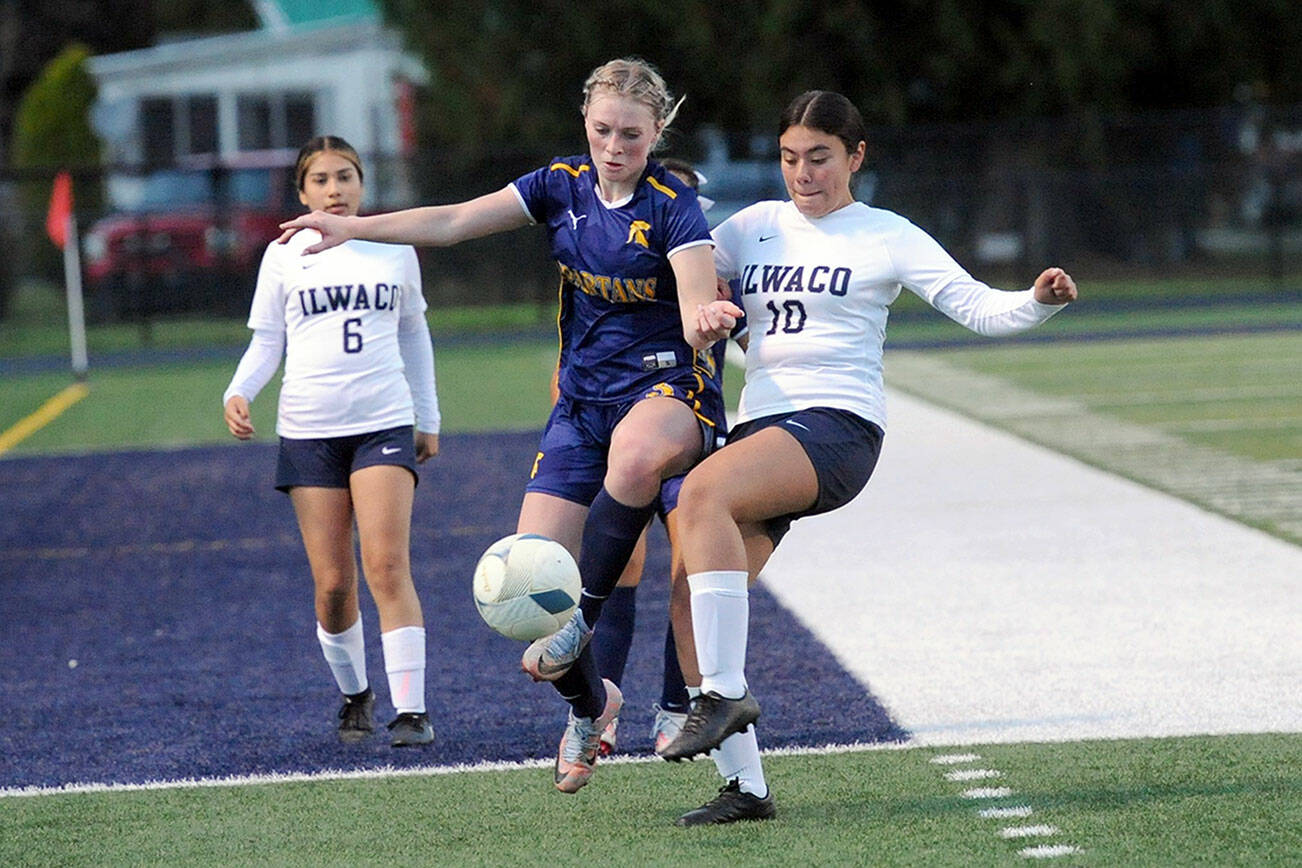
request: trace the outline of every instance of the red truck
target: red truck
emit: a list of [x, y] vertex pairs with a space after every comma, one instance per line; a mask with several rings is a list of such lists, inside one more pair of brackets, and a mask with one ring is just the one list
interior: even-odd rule
[[190, 313], [236, 316], [246, 313], [251, 300], [257, 268], [267, 244], [279, 234], [278, 224], [303, 210], [294, 185], [290, 165], [276, 165], [163, 169], [137, 178], [117, 178], [113, 183], [123, 207], [91, 225], [84, 238], [85, 276], [88, 309], [95, 319], [147, 319], [159, 315]]

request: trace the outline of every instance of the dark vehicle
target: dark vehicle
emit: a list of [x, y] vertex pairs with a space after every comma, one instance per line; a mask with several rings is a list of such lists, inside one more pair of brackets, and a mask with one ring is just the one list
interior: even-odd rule
[[278, 224], [301, 210], [289, 165], [183, 168], [156, 171], [141, 178], [129, 206], [96, 222], [87, 232], [84, 243], [88, 310], [95, 319], [145, 319], [156, 315], [199, 312], [233, 316], [247, 313], [257, 269], [267, 244], [279, 234]]

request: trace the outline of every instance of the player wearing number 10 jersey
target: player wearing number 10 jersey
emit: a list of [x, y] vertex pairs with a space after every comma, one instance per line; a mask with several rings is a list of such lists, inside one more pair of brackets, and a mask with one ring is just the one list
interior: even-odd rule
[[[357, 240], [310, 256], [302, 255], [316, 233], [306, 233], [284, 245], [272, 243], [263, 258], [248, 324], [255, 333], [224, 396], [225, 420], [233, 436], [248, 440], [254, 433], [248, 406], [286, 357], [277, 428], [281, 439], [275, 487], [290, 494], [314, 579], [318, 642], [343, 696], [338, 734], [346, 742], [360, 741], [372, 733], [374, 696], [368, 682], [354, 549], [354, 524], [360, 543], [364, 574], [378, 609], [384, 660], [395, 717], [388, 727], [393, 746], [426, 745], [434, 738], [424, 698], [425, 638], [422, 612], [409, 569], [410, 525], [417, 464], [437, 453], [440, 420], [435, 390], [434, 358], [414, 249]], [[311, 208], [342, 215], [357, 214], [362, 194], [362, 165], [356, 152], [341, 139], [327, 136], [312, 140], [300, 152], [296, 174], [302, 203]]]
[[839, 508], [862, 491], [877, 461], [886, 421], [882, 381], [882, 355], [888, 307], [905, 287], [963, 325], [984, 335], [1006, 335], [1039, 325], [1077, 296], [1074, 280], [1060, 268], [1044, 269], [1031, 288], [1018, 292], [998, 291], [973, 278], [930, 237], [903, 217], [855, 201], [849, 181], [867, 152], [862, 116], [843, 95], [812, 90], [792, 101], [781, 118], [779, 142], [782, 175], [791, 201], [759, 203], [739, 212], [714, 230], [719, 276], [739, 279], [751, 336], [738, 421], [726, 446], [690, 471], [680, 493], [679, 516], [687, 583], [675, 583], [675, 613], [684, 590], [690, 593], [690, 618], [701, 675], [700, 692], [677, 737], [658, 753], [671, 761], [710, 751], [727, 784], [715, 799], [679, 818], [684, 826], [771, 818], [776, 809], [764, 778], [754, 727], [761, 711], [745, 680], [749, 586], [793, 520]]

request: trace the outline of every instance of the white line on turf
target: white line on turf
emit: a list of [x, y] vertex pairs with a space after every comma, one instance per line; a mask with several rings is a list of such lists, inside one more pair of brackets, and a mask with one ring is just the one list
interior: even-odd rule
[[1080, 848], [1070, 845], [1057, 844], [1059, 845], [1043, 845], [1025, 848], [1019, 851], [1019, 855], [1028, 858], [1054, 858], [1062, 856], [1079, 854], [1083, 852]]
[[1012, 795], [1012, 789], [1007, 787], [988, 787], [984, 788], [974, 788], [963, 791], [962, 796], [968, 799], [978, 799], [1003, 798]]
[[1001, 830], [1000, 835], [1006, 839], [1011, 839], [1029, 837], [1047, 837], [1058, 833], [1059, 829], [1051, 825], [1032, 825], [1028, 826], [1007, 827]]
[[929, 761], [933, 764], [944, 765], [953, 765], [966, 763], [975, 761], [981, 758], [978, 754], [972, 753], [965, 753], [961, 754], [948, 754], [935, 756]]
[[1001, 772], [991, 769], [968, 769], [964, 770], [958, 770], [946, 773], [945, 778], [950, 781], [965, 781], [991, 779], [1001, 777]]
[[[403, 777], [432, 776], [472, 772], [495, 772], [550, 767], [554, 762], [551, 758], [509, 762], [490, 762], [437, 766], [433, 765], [402, 768], [386, 767], [348, 770], [332, 769], [314, 772], [275, 773], [207, 778], [189, 778], [130, 783], [102, 782], [82, 782], [59, 785], [0, 788], [0, 798], [54, 795], [76, 793], [129, 792], [149, 790], [252, 786], [272, 784], [324, 781], [363, 780]], [[803, 756], [914, 749], [911, 745], [893, 742], [832, 744], [814, 747], [773, 748], [762, 751], [763, 756]], [[664, 762], [659, 757], [626, 755], [602, 758], [602, 764], [638, 764]]]
[[[1004, 839], [1021, 839], [1056, 835], [1060, 831], [1056, 826], [1044, 824], [1003, 827], [999, 834]], [[968, 768], [949, 771], [944, 774], [946, 780], [954, 782], [1001, 778], [1003, 773], [999, 770], [987, 768]], [[983, 818], [1027, 818], [1033, 813], [1029, 805], [1014, 806], [992, 807], [979, 810], [978, 815]], [[1014, 793], [1010, 787], [984, 787], [965, 790], [962, 794], [965, 799], [978, 800], [1006, 798]], [[1053, 845], [1060, 849], [1027, 848], [1019, 852], [1023, 857], [1044, 858], [1081, 852], [1071, 845]], [[974, 761], [980, 758], [977, 754], [944, 754], [931, 758], [931, 764], [954, 765]]]

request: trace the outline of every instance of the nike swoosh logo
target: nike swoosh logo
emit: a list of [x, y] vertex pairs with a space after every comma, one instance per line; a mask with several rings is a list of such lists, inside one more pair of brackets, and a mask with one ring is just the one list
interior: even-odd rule
[[540, 674], [545, 675], [552, 675], [565, 672], [567, 669], [572, 668], [573, 664], [569, 667], [546, 663], [546, 662], [540, 659], [537, 667]]
[[787, 419], [784, 423], [794, 427], [798, 427], [802, 429], [808, 431], [812, 431], [808, 427], [800, 423], [793, 420]]
[[774, 238], [779, 237], [775, 234], [773, 235], [769, 235], [767, 236], [761, 235], [758, 240], [761, 243], [763, 243]]
[[401, 447], [382, 447], [381, 452], [384, 455], [388, 455], [397, 453], [401, 451]]

